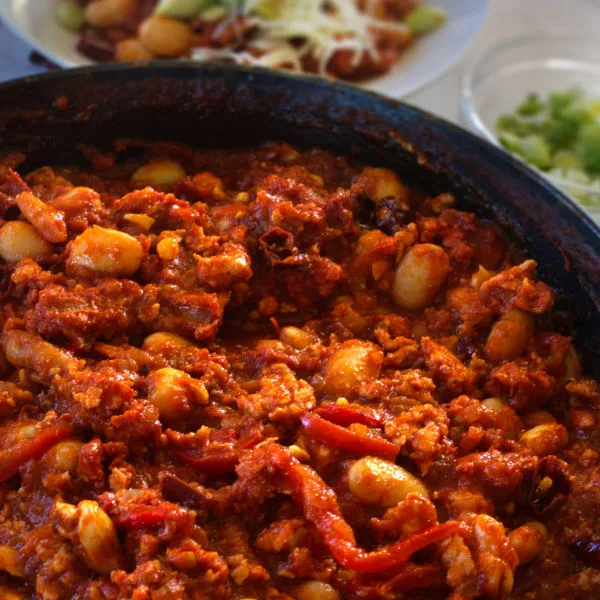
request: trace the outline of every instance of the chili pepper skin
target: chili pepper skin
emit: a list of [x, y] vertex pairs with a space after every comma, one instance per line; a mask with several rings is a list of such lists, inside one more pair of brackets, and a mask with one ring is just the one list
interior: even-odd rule
[[183, 535], [189, 534], [193, 526], [195, 513], [170, 502], [165, 501], [154, 506], [140, 505], [134, 505], [129, 507], [125, 511], [113, 518], [113, 522], [117, 527], [126, 531], [136, 531], [144, 529], [153, 529], [162, 527], [166, 521], [175, 523], [176, 529]]
[[408, 561], [413, 554], [429, 545], [465, 531], [466, 527], [459, 522], [455, 521], [435, 525], [398, 542], [386, 549], [367, 552], [357, 547], [353, 532], [342, 516], [334, 493], [312, 469], [299, 463], [290, 465], [284, 476], [293, 483], [292, 497], [302, 506], [306, 518], [314, 524], [337, 562], [345, 568], [365, 573], [374, 573], [401, 566]]
[[[341, 513], [335, 493], [312, 468], [299, 462], [286, 448], [274, 443], [258, 449], [257, 452], [268, 452], [271, 471], [280, 477], [277, 481], [281, 490], [290, 494], [297, 505], [301, 507], [306, 519], [315, 526], [319, 534], [337, 562], [345, 568], [363, 573], [375, 573], [399, 567], [407, 563], [413, 554], [433, 543], [439, 542], [455, 535], [469, 536], [469, 527], [462, 522], [454, 521], [434, 525], [386, 548], [369, 552], [357, 547], [354, 532]], [[252, 461], [254, 457], [250, 454], [244, 458], [248, 461]]]
[[238, 454], [233, 451], [218, 455], [206, 455], [202, 457], [193, 457], [183, 453], [177, 453], [178, 459], [196, 471], [203, 474], [215, 476], [224, 474], [233, 471], [239, 460]]
[[375, 414], [367, 414], [353, 408], [346, 406], [329, 405], [319, 407], [315, 412], [320, 416], [326, 420], [341, 426], [348, 426], [354, 423], [359, 423], [372, 428], [379, 428], [383, 426], [383, 417]]
[[369, 436], [355, 432], [330, 422], [313, 413], [307, 413], [302, 417], [301, 421], [309, 436], [328, 445], [360, 455], [374, 455], [394, 462], [399, 452], [398, 446], [386, 440]]
[[127, 513], [115, 519], [114, 521], [117, 526], [123, 529], [132, 531], [144, 528], [150, 528], [159, 525], [165, 521], [165, 515], [164, 511], [147, 509], [128, 513]]

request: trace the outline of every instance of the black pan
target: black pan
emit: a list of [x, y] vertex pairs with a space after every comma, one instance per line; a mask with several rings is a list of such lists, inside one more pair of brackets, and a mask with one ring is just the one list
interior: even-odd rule
[[499, 149], [461, 129], [406, 104], [379, 97], [344, 84], [235, 66], [186, 62], [157, 62], [144, 66], [112, 65], [59, 72], [0, 85], [0, 149], [18, 149], [29, 155], [24, 168], [73, 162], [81, 157], [76, 148], [81, 142], [105, 147], [117, 138], [130, 136], [185, 142], [199, 147], [249, 146], [265, 139], [283, 140], [305, 146], [316, 146], [351, 155], [370, 164], [390, 167], [430, 194], [450, 191], [459, 198], [459, 207], [498, 223], [521, 253], [538, 261], [540, 276], [555, 288], [558, 295], [553, 312], [554, 327], [560, 332], [573, 335], [584, 350], [585, 371], [600, 378], [600, 230], [582, 210], [541, 177]]

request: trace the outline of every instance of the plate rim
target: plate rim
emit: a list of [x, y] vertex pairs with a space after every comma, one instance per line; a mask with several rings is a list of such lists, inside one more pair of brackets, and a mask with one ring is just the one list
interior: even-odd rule
[[[17, 37], [28, 45], [31, 49], [36, 51], [46, 58], [54, 63], [61, 68], [74, 68], [93, 65], [94, 62], [78, 64], [56, 54], [52, 50], [47, 48], [32, 36], [28, 31], [21, 27], [15, 18], [14, 8], [12, 0], [4, 1], [0, 0], [0, 19]], [[49, 2], [53, 0], [46, 0]]]
[[[443, 69], [436, 70], [432, 75], [426, 75], [415, 80], [413, 84], [405, 86], [403, 90], [396, 92], [385, 92], [376, 86], [372, 86], [368, 83], [364, 84], [341, 80], [350, 85], [372, 92], [386, 95], [391, 98], [404, 99], [431, 85], [447, 74], [459, 64], [481, 36], [482, 32], [490, 19], [493, 0], [479, 0], [481, 14], [479, 26], [473, 31], [466, 41], [451, 58]], [[22, 27], [15, 17], [14, 4], [15, 0], [0, 0], [0, 20], [20, 39], [28, 45], [31, 49], [36, 51], [62, 69], [85, 67], [104, 64], [90, 59], [82, 55], [81, 62], [75, 62], [49, 48], [40, 42], [27, 30]], [[45, 2], [49, 4], [56, 0], [36, 0], [36, 2]], [[191, 60], [184, 58], [180, 60]], [[390, 74], [384, 74], [383, 77]]]

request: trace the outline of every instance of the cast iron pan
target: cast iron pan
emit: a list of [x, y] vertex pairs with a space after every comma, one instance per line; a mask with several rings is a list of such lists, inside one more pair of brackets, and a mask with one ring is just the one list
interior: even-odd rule
[[459, 199], [459, 207], [500, 224], [521, 254], [537, 260], [540, 275], [558, 294], [553, 313], [554, 327], [563, 334], [573, 334], [584, 351], [584, 365], [588, 374], [600, 377], [600, 231], [579, 207], [531, 170], [492, 145], [452, 125], [415, 108], [338, 83], [228, 65], [168, 61], [139, 66], [111, 65], [59, 72], [0, 85], [0, 152], [17, 149], [29, 155], [24, 169], [82, 160], [76, 146], [81, 143], [107, 147], [116, 139], [129, 136], [178, 141], [205, 147], [242, 147], [268, 139], [324, 148], [351, 155], [372, 165], [388, 166], [430, 194], [451, 190]]

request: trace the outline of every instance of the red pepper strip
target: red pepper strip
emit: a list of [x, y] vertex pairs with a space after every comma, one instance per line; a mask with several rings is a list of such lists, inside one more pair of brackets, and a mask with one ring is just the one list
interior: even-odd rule
[[274, 317], [271, 317], [270, 320], [271, 324], [272, 324], [278, 336], [279, 335], [281, 334], [281, 327], [278, 322]]
[[351, 407], [339, 405], [329, 405], [318, 407], [315, 411], [318, 415], [327, 420], [341, 426], [348, 426], [354, 423], [359, 423], [372, 428], [379, 428], [383, 426], [385, 420], [379, 415], [365, 414]]
[[306, 519], [314, 525], [335, 559], [344, 568], [365, 573], [374, 573], [399, 567], [406, 563], [414, 553], [433, 543], [438, 542], [458, 534], [467, 535], [467, 525], [457, 521], [451, 521], [433, 526], [417, 533], [406, 539], [400, 541], [385, 549], [368, 552], [357, 547], [353, 531], [341, 514], [334, 491], [328, 487], [313, 469], [300, 463], [291, 456], [280, 463], [285, 480], [290, 486], [293, 499], [301, 506]]
[[162, 526], [166, 522], [171, 522], [175, 523], [176, 530], [183, 534], [189, 534], [193, 527], [195, 521], [195, 517], [194, 513], [176, 504], [168, 502], [164, 502], [155, 506], [147, 506], [139, 505], [130, 507], [112, 520], [117, 527], [130, 531], [136, 531], [140, 529], [158, 527]]
[[114, 523], [119, 527], [130, 531], [160, 525], [165, 522], [165, 515], [163, 511], [148, 509], [143, 510], [139, 510], [126, 513], [114, 519]]
[[74, 429], [72, 425], [63, 422], [52, 425], [40, 430], [34, 437], [16, 441], [9, 449], [0, 451], [0, 482], [5, 482], [16, 474], [20, 466], [30, 460], [36, 460], [40, 458], [53, 446], [73, 433]]
[[367, 435], [357, 433], [330, 422], [313, 413], [307, 413], [300, 419], [307, 432], [311, 437], [326, 444], [360, 455], [374, 455], [394, 462], [399, 451], [399, 447], [384, 439], [371, 437]]
[[238, 449], [243, 450], [249, 449], [255, 446], [261, 442], [265, 439], [264, 428], [261, 424], [261, 427], [245, 432], [243, 432], [239, 439], [238, 444]]
[[229, 472], [233, 472], [239, 461], [239, 457], [236, 452], [231, 451], [223, 454], [207, 455], [200, 457], [193, 457], [184, 453], [177, 453], [177, 457], [180, 461], [189, 466], [196, 471], [211, 476], [221, 475]]

